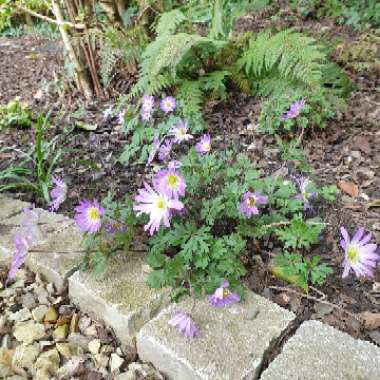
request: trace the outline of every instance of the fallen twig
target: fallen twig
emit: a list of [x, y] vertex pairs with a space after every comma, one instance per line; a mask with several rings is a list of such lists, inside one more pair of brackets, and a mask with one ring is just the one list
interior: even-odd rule
[[307, 294], [302, 293], [294, 289], [278, 286], [270, 286], [267, 288], [275, 290], [283, 291], [295, 294], [303, 298], [309, 299], [320, 303], [326, 304], [336, 309], [345, 313], [355, 319], [361, 323], [362, 322], [361, 318], [354, 314], [335, 304], [325, 300], [327, 296], [322, 292], [311, 287], [312, 290], [317, 291], [317, 293], [321, 295], [322, 298], [318, 298]]

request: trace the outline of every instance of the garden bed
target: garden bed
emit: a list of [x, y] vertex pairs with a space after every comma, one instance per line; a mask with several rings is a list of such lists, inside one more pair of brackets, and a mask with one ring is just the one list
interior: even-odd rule
[[[320, 239], [320, 243], [308, 255], [317, 254], [332, 267], [334, 272], [324, 285], [311, 289], [307, 295], [295, 287], [288, 287], [267, 269], [272, 256], [279, 253], [279, 248], [269, 239], [259, 244], [252, 239], [241, 258], [247, 270], [243, 283], [254, 291], [295, 312], [300, 320], [317, 319], [347, 332], [355, 337], [371, 341], [380, 346], [380, 335], [374, 319], [380, 319], [380, 274], [378, 270], [373, 280], [357, 280], [352, 277], [341, 280], [343, 255], [339, 245], [339, 227], [344, 226], [351, 231], [360, 225], [372, 231], [376, 240], [380, 239], [380, 208], [371, 206], [371, 202], [380, 198], [380, 178], [377, 174], [380, 169], [380, 132], [378, 124], [380, 114], [379, 63], [362, 70], [352, 67], [350, 59], [342, 59], [342, 51], [361, 36], [349, 28], [337, 27], [327, 19], [321, 22], [326, 31], [326, 38], [338, 38], [342, 41], [333, 58], [344, 67], [356, 86], [348, 101], [348, 109], [328, 124], [327, 129], [306, 131], [302, 138], [302, 147], [313, 169], [311, 177], [320, 185], [333, 184], [345, 181], [348, 185], [331, 205], [317, 204], [308, 212], [310, 216], [319, 215], [328, 224]], [[52, 96], [39, 92], [42, 79], [49, 81], [63, 72], [61, 50], [56, 43], [28, 37], [15, 39], [0, 39], [0, 65], [5, 68], [0, 74], [1, 102], [8, 101], [17, 95], [30, 104], [36, 113], [52, 110], [52, 116], [58, 116], [59, 123], [46, 131], [46, 141], [58, 136], [60, 147], [66, 152], [58, 167], [64, 172], [69, 188], [67, 201], [62, 205], [61, 212], [71, 216], [80, 199], [104, 198], [110, 188], [115, 191], [116, 199], [121, 199], [126, 193], [135, 194], [149, 172], [144, 164], [121, 165], [118, 160], [124, 146], [131, 140], [117, 124], [116, 118], [105, 120], [101, 113], [113, 102], [88, 102], [77, 94], [65, 95], [55, 91]], [[212, 150], [220, 150], [233, 147], [247, 154], [253, 166], [269, 176], [291, 176], [297, 173], [297, 164], [289, 160], [285, 165], [274, 137], [258, 133], [257, 120], [261, 106], [260, 98], [249, 97], [232, 88], [227, 101], [209, 102], [203, 112], [213, 140]], [[34, 133], [31, 129], [14, 127], [0, 132], [0, 147], [15, 147], [13, 151], [1, 153], [0, 170], [20, 158], [20, 151], [25, 152], [32, 146]], [[268, 27], [267, 15], [263, 14], [253, 19], [243, 19], [238, 26], [245, 31]], [[18, 191], [13, 196], [44, 206], [33, 193]], [[300, 20], [290, 13], [278, 26], [300, 25]], [[302, 28], [314, 32], [322, 27], [318, 21], [307, 21]], [[97, 126], [92, 132], [78, 127], [78, 119], [82, 125]], [[72, 112], [82, 110], [80, 118], [73, 118]], [[142, 239], [146, 236], [138, 229]]]

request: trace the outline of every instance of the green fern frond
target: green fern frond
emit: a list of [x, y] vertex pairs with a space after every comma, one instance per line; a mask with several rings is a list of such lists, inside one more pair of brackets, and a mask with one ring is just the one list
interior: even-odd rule
[[218, 71], [214, 71], [201, 78], [200, 80], [202, 84], [203, 90], [210, 93], [212, 98], [217, 98], [226, 99], [227, 96], [225, 84], [225, 79], [230, 76], [231, 76], [231, 72], [227, 70], [220, 70]]
[[154, 95], [167, 88], [171, 87], [175, 82], [174, 78], [169, 74], [161, 74], [154, 77], [148, 78], [150, 77], [144, 77], [140, 78], [138, 82], [136, 83], [126, 97], [126, 101], [129, 101], [135, 97], [143, 94], [147, 94]]
[[261, 96], [266, 96], [278, 94], [285, 93], [288, 88], [298, 88], [300, 87], [297, 82], [288, 78], [275, 75], [269, 75], [263, 78], [257, 79], [253, 85], [254, 92]]
[[256, 39], [252, 39], [249, 44], [249, 47], [240, 60], [239, 65], [245, 68], [246, 73], [252, 77], [260, 77], [269, 73], [274, 70], [277, 70], [280, 76], [299, 81], [305, 85], [312, 86], [320, 82], [322, 74], [323, 65], [326, 59], [326, 55], [315, 42], [315, 40], [291, 29], [287, 29], [272, 36], [265, 32], [258, 35]]
[[121, 55], [120, 51], [116, 50], [110, 45], [106, 44], [107, 45], [103, 45], [103, 48], [99, 50], [100, 54], [100, 62], [99, 73], [104, 87], [108, 86], [112, 78], [112, 74]]
[[175, 33], [178, 26], [185, 21], [186, 21], [186, 17], [181, 11], [177, 9], [173, 9], [173, 10], [163, 13], [160, 18], [155, 29], [158, 37], [167, 36]]
[[240, 70], [239, 69], [236, 65], [231, 66], [227, 68], [231, 73], [231, 80], [240, 90], [246, 94], [251, 94], [252, 89], [251, 88], [250, 82], [245, 73]]
[[202, 83], [199, 79], [198, 81], [180, 80], [176, 89], [176, 98], [183, 113], [185, 117], [190, 117], [201, 113], [204, 95], [202, 91]]
[[170, 69], [175, 77], [177, 66], [180, 62], [193, 46], [203, 42], [209, 41], [209, 39], [195, 34], [179, 33], [174, 35], [166, 36], [158, 38], [148, 45], [142, 56], [141, 71], [141, 76], [154, 76], [159, 74], [165, 69]]

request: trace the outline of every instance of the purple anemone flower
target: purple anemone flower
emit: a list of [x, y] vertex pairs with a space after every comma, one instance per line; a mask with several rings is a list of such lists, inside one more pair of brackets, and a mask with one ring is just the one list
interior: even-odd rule
[[143, 183], [145, 188], [138, 190], [138, 194], [135, 198], [136, 203], [133, 207], [134, 211], [137, 211], [137, 216], [138, 216], [144, 213], [150, 216], [150, 220], [144, 227], [145, 231], [149, 230], [150, 235], [153, 235], [160, 227], [162, 222], [166, 227], [170, 227], [170, 219], [172, 214], [172, 210], [182, 210], [184, 206], [182, 202], [171, 198], [166, 194], [156, 189], [152, 189], [147, 183]]
[[304, 205], [304, 210], [310, 209], [310, 199], [312, 198], [316, 195], [315, 192], [310, 192], [309, 193], [308, 188], [311, 183], [309, 179], [301, 177], [302, 178], [296, 179], [300, 192], [294, 197], [297, 199], [303, 201]]
[[170, 154], [172, 149], [173, 143], [170, 139], [165, 139], [164, 143], [160, 146], [158, 154], [158, 158], [160, 161], [164, 161], [169, 158]]
[[14, 237], [14, 242], [15, 250], [13, 255], [10, 269], [8, 273], [7, 280], [8, 281], [12, 279], [16, 276], [17, 271], [22, 265], [25, 261], [26, 259], [27, 253], [31, 245], [31, 242], [20, 234], [16, 234]]
[[153, 141], [152, 148], [149, 155], [147, 163], [149, 166], [154, 159], [159, 149], [160, 145], [160, 141], [158, 137], [156, 136]]
[[125, 120], [125, 118], [126, 110], [124, 110], [120, 111], [117, 115], [117, 119], [118, 125], [123, 125]]
[[182, 333], [186, 336], [190, 338], [194, 338], [199, 337], [200, 333], [198, 327], [192, 318], [190, 314], [179, 312], [176, 315], [168, 321], [168, 324], [174, 327], [176, 327], [177, 330]]
[[153, 96], [144, 95], [142, 102], [142, 110], [149, 113], [152, 113], [154, 109], [155, 100]]
[[187, 133], [188, 131], [188, 126], [186, 122], [180, 121], [171, 128], [169, 132], [170, 135], [174, 136], [173, 142], [178, 144], [184, 142], [182, 141], [187, 141], [193, 138], [193, 136], [192, 135]]
[[49, 210], [51, 211], [55, 211], [59, 209], [60, 205], [66, 200], [68, 188], [66, 183], [63, 181], [62, 176], [54, 176], [53, 174], [52, 179], [53, 184], [54, 183], [55, 187], [51, 190], [50, 194], [52, 199]]
[[373, 278], [373, 272], [380, 258], [379, 254], [377, 252], [377, 244], [368, 244], [372, 237], [371, 232], [364, 236], [364, 228], [359, 227], [351, 240], [347, 230], [342, 226], [340, 230], [343, 238], [340, 243], [341, 247], [345, 251], [344, 266], [342, 277], [343, 278], [347, 277], [351, 269], [352, 269], [358, 278], [367, 275]]
[[112, 115], [113, 111], [113, 107], [112, 105], [110, 106], [105, 110], [104, 110], [103, 114], [103, 118], [104, 120], [108, 120]]
[[268, 197], [264, 196], [259, 193], [253, 193], [249, 191], [243, 195], [243, 198], [240, 204], [239, 209], [240, 213], [245, 214], [247, 218], [249, 218], [253, 215], [255, 215], [259, 214], [259, 210], [257, 206], [258, 205], [263, 205], [268, 203]]
[[210, 152], [211, 148], [211, 139], [209, 134], [204, 134], [206, 135], [203, 135], [198, 143], [197, 143], [195, 148], [198, 153], [201, 154], [206, 154]]
[[148, 111], [141, 110], [141, 119], [144, 121], [148, 121], [150, 120], [152, 116], [152, 112]]
[[227, 280], [223, 280], [220, 286], [215, 291], [212, 295], [208, 297], [210, 303], [215, 307], [222, 307], [231, 304], [235, 303], [240, 302], [240, 296], [236, 293], [232, 292], [228, 289], [229, 287], [229, 283]]
[[166, 114], [172, 112], [176, 107], [176, 102], [175, 98], [171, 96], [167, 96], [161, 100], [160, 107], [162, 111]]
[[305, 101], [303, 97], [301, 100], [302, 101], [295, 101], [295, 102], [291, 104], [290, 108], [286, 113], [282, 115], [282, 119], [285, 120], [296, 118], [300, 113], [302, 109], [305, 104]]
[[104, 213], [104, 209], [100, 205], [96, 199], [92, 201], [86, 200], [81, 201], [79, 205], [75, 207], [76, 214], [74, 218], [78, 226], [81, 230], [92, 234], [97, 232], [101, 227], [102, 221], [102, 217]]
[[25, 217], [21, 223], [21, 231], [15, 235], [13, 239], [15, 248], [15, 250], [12, 258], [11, 267], [7, 277], [7, 282], [11, 279], [15, 277], [17, 271], [25, 261], [29, 250], [39, 242], [40, 236], [38, 225], [39, 213], [33, 208], [25, 208], [24, 211]]
[[166, 194], [169, 198], [179, 199], [180, 196], [184, 196], [185, 194], [186, 183], [183, 177], [177, 170], [172, 168], [167, 168], [169, 169], [160, 170], [155, 176], [153, 181], [155, 188], [159, 189], [159, 191]]
[[179, 169], [182, 165], [183, 164], [179, 161], [177, 160], [173, 160], [168, 163], [168, 168], [171, 169]]

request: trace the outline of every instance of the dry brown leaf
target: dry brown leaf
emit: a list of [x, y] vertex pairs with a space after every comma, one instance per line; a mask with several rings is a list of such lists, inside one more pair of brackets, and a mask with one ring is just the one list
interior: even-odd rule
[[355, 140], [355, 145], [363, 152], [367, 154], [371, 154], [372, 150], [369, 137], [365, 136], [358, 136]]
[[365, 327], [370, 330], [374, 330], [380, 328], [380, 313], [374, 313], [367, 311], [360, 313], [361, 320], [362, 320]]
[[357, 185], [355, 183], [341, 180], [342, 181], [338, 181], [337, 185], [342, 191], [350, 195], [351, 197], [356, 198], [359, 194], [359, 189]]

